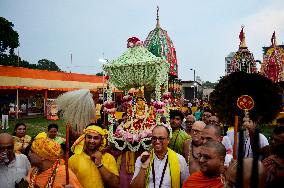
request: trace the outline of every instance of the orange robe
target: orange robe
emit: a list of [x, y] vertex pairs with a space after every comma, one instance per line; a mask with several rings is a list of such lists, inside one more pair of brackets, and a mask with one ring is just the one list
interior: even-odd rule
[[[64, 185], [66, 185], [66, 180], [65, 165], [60, 165], [56, 174], [55, 180], [53, 184], [53, 188], [64, 188]], [[50, 176], [51, 176], [52, 170], [50, 167], [49, 169], [37, 175], [35, 186], [36, 187], [44, 188], [45, 187]], [[82, 188], [77, 178], [73, 172], [69, 169], [69, 184], [71, 184], [76, 188]], [[31, 178], [31, 174], [34, 169], [35, 168], [31, 168], [26, 178], [26, 180], [30, 183]]]
[[184, 183], [182, 187], [183, 188], [209, 188], [207, 187], [214, 188], [223, 188], [224, 184], [221, 182], [221, 178], [220, 177], [210, 178], [206, 176], [200, 171], [193, 173], [192, 175], [188, 177], [186, 181]]

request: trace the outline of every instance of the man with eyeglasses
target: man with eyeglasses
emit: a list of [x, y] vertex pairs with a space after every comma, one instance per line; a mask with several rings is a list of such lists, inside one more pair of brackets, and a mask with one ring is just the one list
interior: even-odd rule
[[224, 185], [221, 180], [221, 177], [224, 172], [224, 161], [226, 153], [225, 147], [219, 142], [211, 140], [202, 145], [199, 155], [199, 157], [200, 171], [194, 173], [190, 176], [189, 176], [185, 182], [182, 187], [185, 188], [199, 188], [203, 187], [218, 188], [223, 188]]
[[190, 135], [190, 132], [193, 124], [196, 120], [194, 116], [192, 115], [187, 115], [185, 119], [185, 121], [182, 125], [183, 129], [185, 130], [188, 135]]
[[135, 165], [135, 170], [133, 178], [131, 182], [131, 188], [142, 188], [146, 187], [151, 188], [179, 188], [182, 184], [189, 174], [187, 165], [184, 157], [179, 154], [168, 148], [170, 138], [169, 137], [170, 133], [168, 129], [165, 125], [157, 125], [152, 131], [152, 141], [151, 139], [153, 149], [149, 152], [143, 152], [140, 157], [137, 158]]
[[15, 188], [15, 185], [25, 178], [30, 168], [30, 164], [26, 156], [22, 154], [15, 154], [14, 151], [14, 143], [13, 138], [10, 134], [6, 133], [2, 133], [1, 135], [0, 133], [0, 187], [11, 188]]
[[184, 116], [182, 112], [178, 110], [174, 110], [170, 111], [170, 124], [173, 131], [172, 134], [172, 138], [170, 139], [169, 148], [182, 155], [184, 153], [183, 148], [185, 141], [190, 140], [191, 140], [191, 138], [185, 131], [181, 129], [182, 121], [183, 123]]
[[190, 175], [191, 174], [199, 170], [198, 154], [200, 150], [202, 143], [201, 136], [201, 132], [206, 125], [204, 122], [200, 121], [196, 121], [192, 126], [191, 133], [192, 141], [190, 140], [185, 142], [183, 150], [184, 150], [184, 155], [187, 161], [189, 168]]
[[210, 109], [209, 108], [205, 108], [202, 114], [202, 118], [201, 116], [203, 122], [206, 124], [209, 124], [209, 119], [212, 115], [212, 113]]

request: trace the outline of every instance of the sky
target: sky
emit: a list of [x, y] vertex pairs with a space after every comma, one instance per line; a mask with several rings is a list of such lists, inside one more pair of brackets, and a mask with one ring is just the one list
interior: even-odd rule
[[[196, 75], [201, 77], [202, 81], [217, 82], [225, 73], [225, 58], [230, 52], [238, 50], [239, 40], [238, 36], [243, 24], [247, 46], [257, 60], [263, 60], [262, 47], [271, 45], [270, 39], [275, 29], [278, 44], [284, 44], [284, 0], [240, 0], [236, 1], [230, 0], [152, 0], [79, 0], [0, 0], [0, 16], [5, 18], [14, 24], [14, 28], [19, 34], [20, 47], [18, 49], [21, 58], [35, 64], [39, 59], [48, 59], [55, 62], [64, 71], [87, 74], [95, 74], [102, 71], [102, 64], [98, 59], [103, 58], [111, 60], [117, 58], [127, 50], [126, 46], [128, 37], [135, 36], [144, 41], [151, 30], [155, 29], [156, 21], [156, 7], [159, 6], [160, 26], [167, 31], [174, 44], [177, 53], [179, 77], [183, 80], [193, 80], [193, 73], [190, 69], [196, 69]], [[72, 52], [72, 65], [70, 58]]]

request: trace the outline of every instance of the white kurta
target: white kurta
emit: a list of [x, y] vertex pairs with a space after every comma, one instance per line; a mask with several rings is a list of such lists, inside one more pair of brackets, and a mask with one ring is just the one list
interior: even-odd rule
[[21, 180], [21, 179], [26, 177], [31, 166], [26, 156], [22, 154], [15, 154], [15, 160], [14, 160], [9, 164], [7, 166], [4, 164], [0, 164], [0, 187], [7, 188], [15, 188], [15, 183], [19, 183]]
[[[159, 186], [162, 175], [163, 169], [165, 165], [167, 157], [167, 153], [163, 160], [158, 159], [156, 155], [154, 153], [154, 159], [155, 179], [155, 187], [158, 188]], [[189, 170], [186, 161], [182, 155], [178, 154], [177, 153], [180, 166], [180, 173], [181, 185], [182, 185], [189, 175]], [[171, 186], [170, 170], [169, 165], [169, 161], [168, 164], [166, 168], [165, 173], [162, 184], [161, 188], [170, 188]], [[142, 164], [141, 161], [141, 157], [138, 157], [135, 164], [135, 169], [133, 177], [132, 181], [136, 176], [137, 176], [140, 170]], [[149, 188], [154, 188], [154, 187], [152, 171], [151, 169], [149, 180]]]

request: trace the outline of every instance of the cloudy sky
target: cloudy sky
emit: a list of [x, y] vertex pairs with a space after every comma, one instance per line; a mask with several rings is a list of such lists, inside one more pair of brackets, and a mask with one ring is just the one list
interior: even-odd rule
[[[189, 68], [193, 68], [203, 81], [217, 81], [224, 73], [225, 66], [224, 59], [231, 51], [237, 51], [239, 43], [238, 37], [241, 25], [245, 26], [246, 41], [250, 51], [254, 53], [255, 59], [262, 60], [262, 47], [270, 45], [270, 38], [275, 29], [278, 43], [283, 45], [284, 39], [284, 0], [203, 0], [197, 1], [187, 0], [72, 0], [0, 0], [0, 16], [5, 18], [14, 24], [14, 29], [19, 33], [20, 41], [19, 53], [22, 58], [32, 63], [45, 58], [56, 62], [63, 70], [87, 74], [94, 74], [101, 71], [102, 63], [97, 60], [103, 56], [108, 59], [118, 58], [126, 49], [126, 40], [132, 36], [136, 36], [142, 40], [146, 38], [149, 32], [155, 27], [156, 20], [156, 5], [160, 6], [160, 23], [162, 28], [167, 30], [176, 48], [179, 67], [179, 77], [184, 80], [193, 80], [193, 73]], [[70, 59], [71, 52], [73, 56], [73, 61], [71, 66]]]

